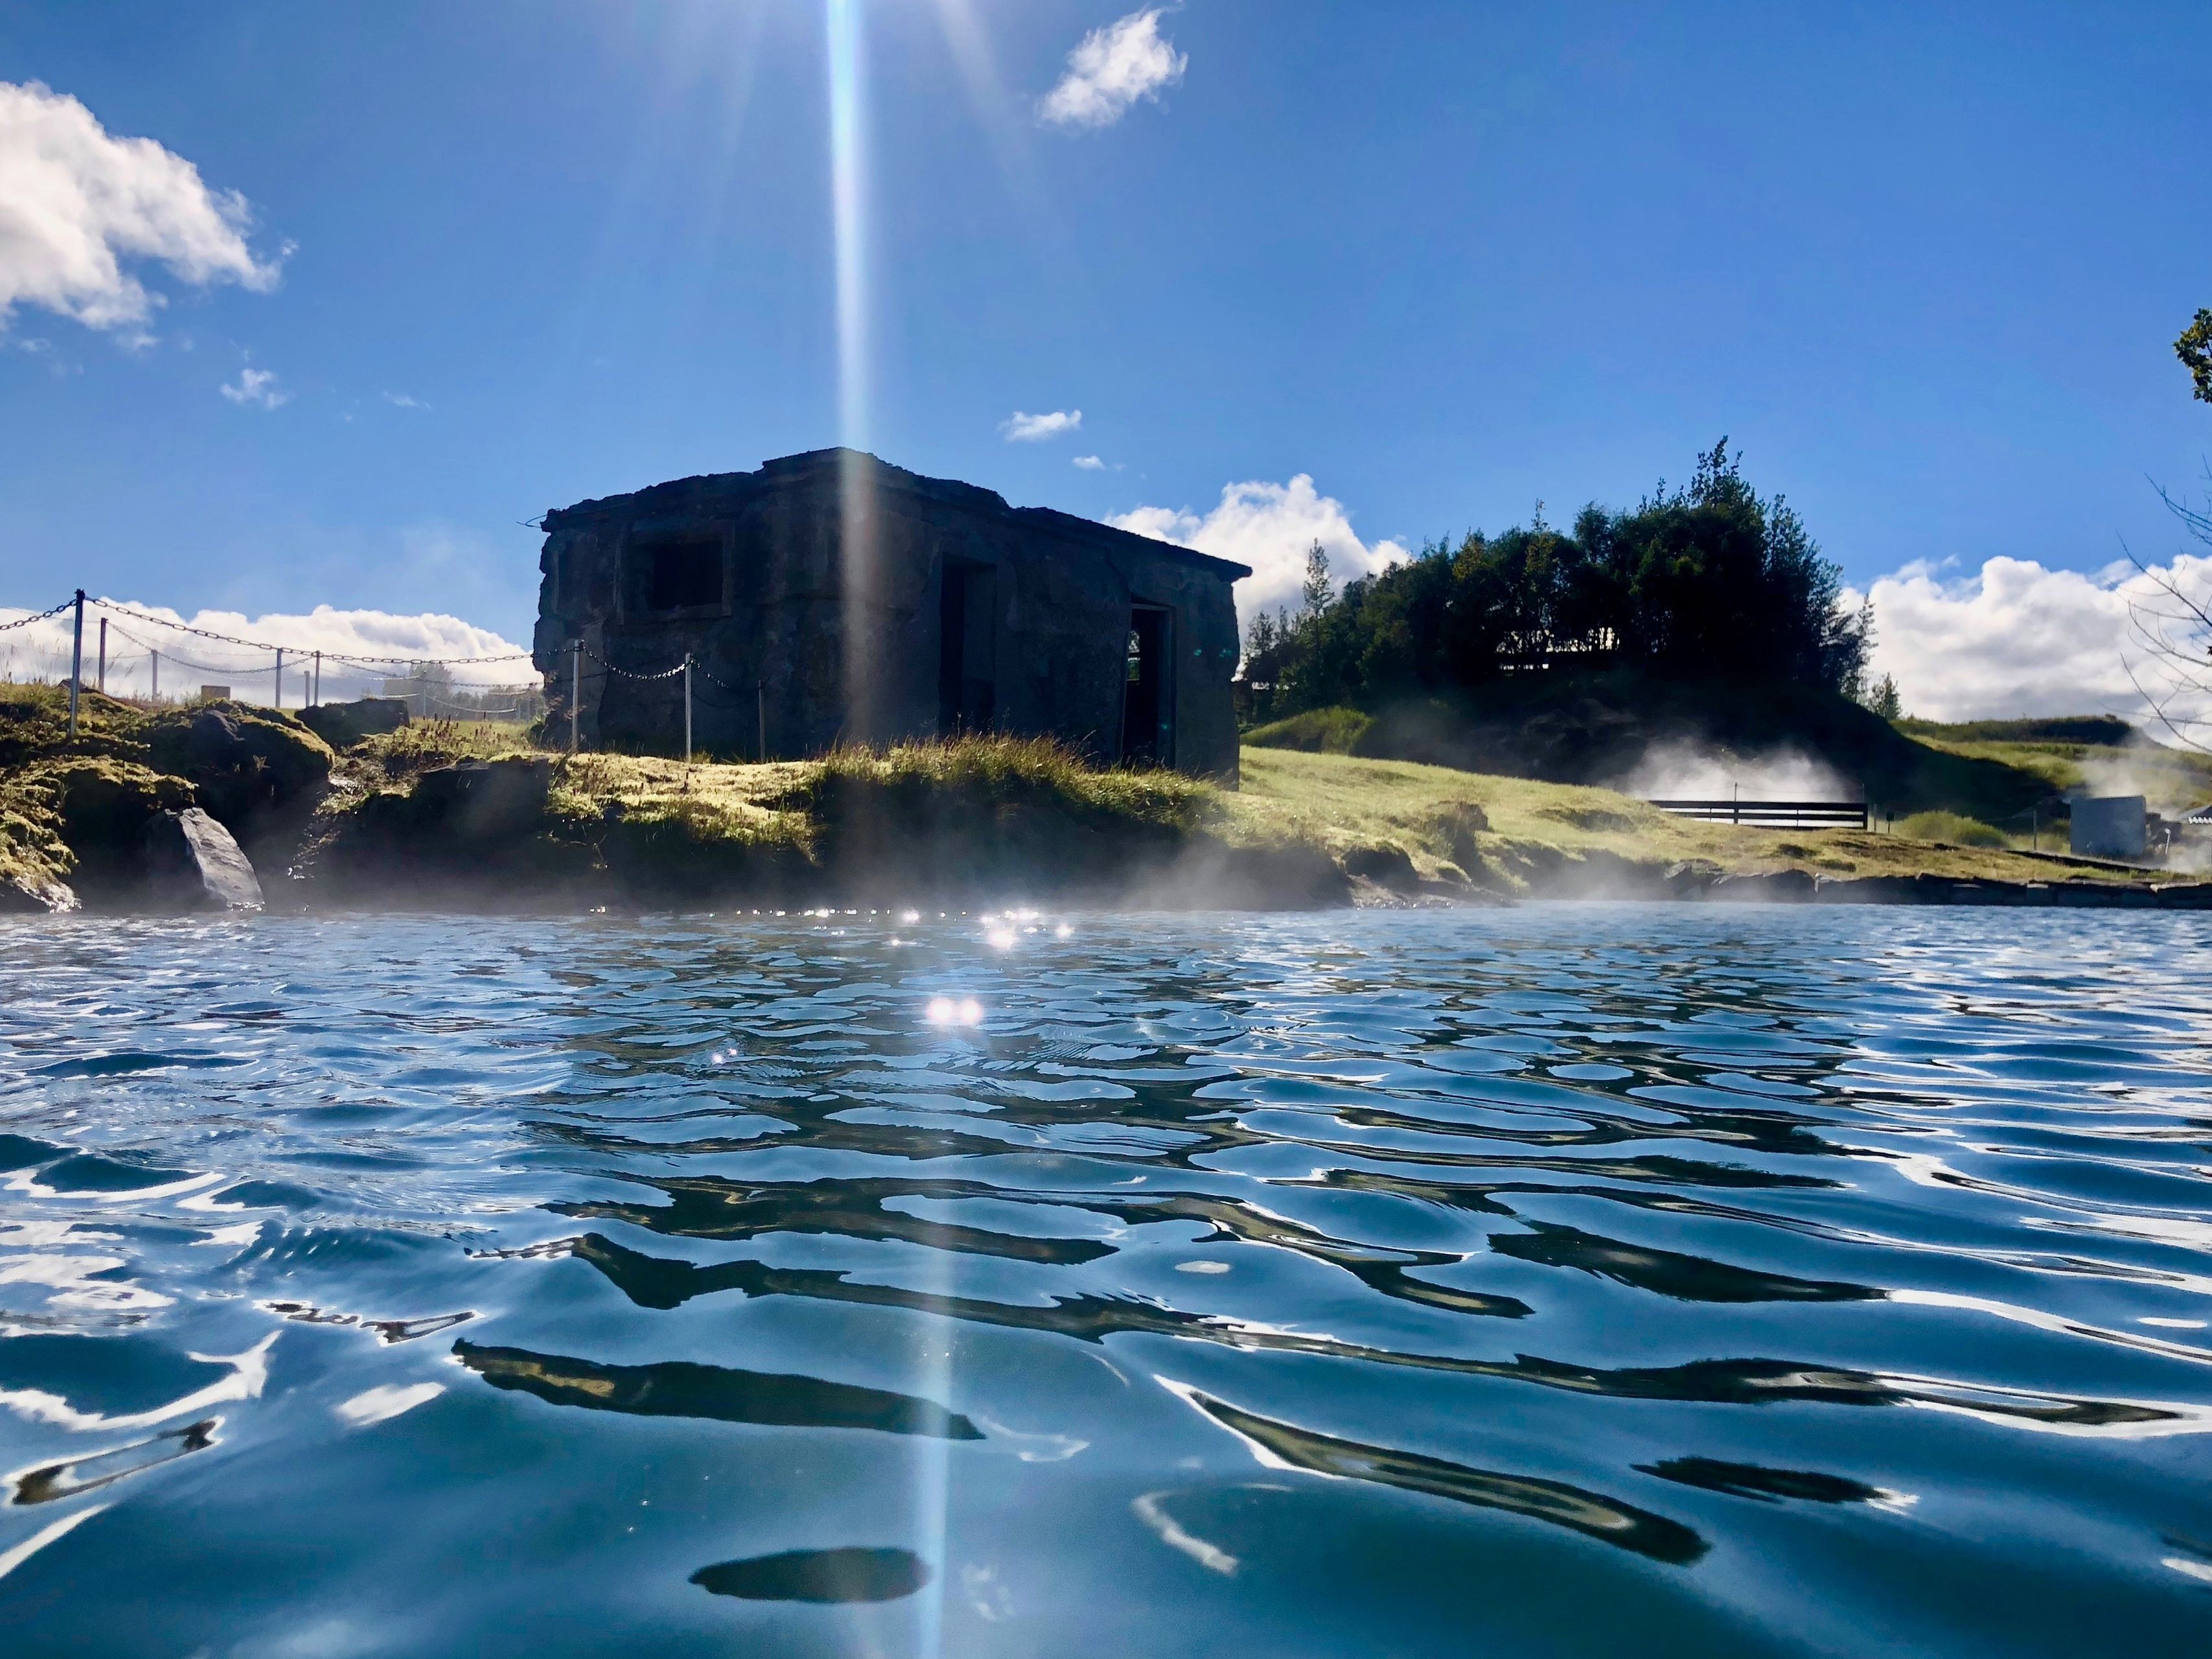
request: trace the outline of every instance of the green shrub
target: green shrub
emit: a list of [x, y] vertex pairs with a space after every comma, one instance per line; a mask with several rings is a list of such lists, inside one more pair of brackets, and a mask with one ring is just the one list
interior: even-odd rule
[[1942, 842], [1958, 846], [1986, 848], [2002, 848], [2009, 846], [2009, 840], [1997, 827], [1949, 811], [1931, 811], [1917, 813], [1896, 822], [1895, 833], [1912, 839]]
[[1373, 723], [1370, 716], [1351, 708], [1331, 707], [1310, 710], [1255, 728], [1246, 734], [1243, 742], [1254, 746], [1349, 755], [1356, 752], [1356, 745]]

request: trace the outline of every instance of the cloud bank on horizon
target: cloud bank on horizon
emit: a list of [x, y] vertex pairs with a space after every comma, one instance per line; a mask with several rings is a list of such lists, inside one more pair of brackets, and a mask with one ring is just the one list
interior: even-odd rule
[[[514, 659], [453, 665], [453, 680], [463, 685], [536, 685], [540, 682], [521, 645], [459, 617], [438, 612], [408, 614], [319, 605], [309, 612], [261, 615], [204, 609], [187, 616], [168, 607], [114, 599], [114, 605], [171, 623], [285, 649], [286, 707], [299, 708], [304, 686], [299, 676], [315, 652], [375, 663], [366, 670], [325, 660], [322, 676], [325, 701], [374, 694], [385, 676], [404, 677], [408, 662], [489, 657]], [[240, 700], [267, 703], [274, 694], [273, 661], [269, 652], [204, 639], [110, 611], [107, 686], [119, 694], [146, 695], [153, 687], [149, 647], [160, 651], [161, 691], [173, 696], [204, 684], [228, 684]], [[67, 677], [72, 650], [72, 616], [67, 612], [0, 635], [0, 678], [56, 680]], [[83, 674], [88, 684], [96, 672], [97, 613], [88, 605]], [[21, 608], [0, 607], [0, 626], [32, 613]]]
[[1114, 125], [1139, 100], [1157, 100], [1161, 90], [1182, 79], [1188, 59], [1159, 33], [1164, 7], [1139, 10], [1089, 33], [1068, 56], [1066, 72], [1037, 105], [1041, 121], [1064, 130], [1097, 130]]
[[99, 331], [129, 330], [138, 338], [166, 297], [150, 290], [125, 265], [131, 260], [164, 264], [179, 282], [199, 288], [228, 282], [260, 293], [276, 287], [288, 249], [258, 258], [246, 241], [253, 215], [246, 198], [234, 191], [210, 189], [193, 164], [149, 139], [112, 137], [80, 100], [30, 81], [0, 85], [0, 331], [5, 331], [17, 306], [38, 307]]
[[[1939, 567], [1918, 561], [1868, 585], [1877, 629], [1870, 672], [1893, 676], [1908, 714], [1941, 720], [2110, 713], [2140, 720], [2148, 718], [2146, 702], [2129, 673], [2130, 662], [2148, 684], [2158, 684], [2157, 669], [2133, 642], [2130, 608], [2155, 602], [2160, 596], [2154, 579], [2122, 562], [2094, 574], [2049, 568], [2036, 562], [1999, 556], [1986, 560], [1976, 574], [1946, 578]], [[2212, 558], [2184, 554], [2153, 571], [2193, 592], [2212, 588]], [[1863, 595], [1855, 590], [1844, 596], [1854, 606]]]

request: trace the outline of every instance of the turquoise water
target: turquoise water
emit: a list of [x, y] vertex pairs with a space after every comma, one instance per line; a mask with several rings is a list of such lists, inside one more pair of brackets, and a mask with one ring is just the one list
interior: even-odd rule
[[2199, 1654], [2212, 1649], [2212, 959], [2196, 916], [1595, 906], [1289, 917], [905, 917], [8, 922], [0, 936], [0, 1640], [9, 1656]]

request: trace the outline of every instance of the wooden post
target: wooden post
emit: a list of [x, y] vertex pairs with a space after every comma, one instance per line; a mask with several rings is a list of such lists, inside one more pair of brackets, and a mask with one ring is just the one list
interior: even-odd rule
[[104, 616], [100, 618], [96, 677], [97, 689], [105, 695], [105, 673], [107, 648], [108, 619]]
[[692, 757], [692, 656], [688, 653], [683, 663], [683, 682], [684, 708], [684, 760], [687, 769], [690, 766]]
[[282, 710], [283, 650], [280, 647], [276, 649], [274, 677], [275, 685], [275, 708]]
[[75, 592], [72, 665], [70, 684], [68, 717], [68, 734], [73, 743], [78, 735], [78, 709], [81, 674], [85, 595], [82, 589]]
[[319, 674], [321, 653], [317, 649], [313, 655], [313, 665], [309, 705], [319, 707]]
[[150, 656], [151, 679], [149, 689], [149, 701], [159, 702], [159, 650], [151, 650]]

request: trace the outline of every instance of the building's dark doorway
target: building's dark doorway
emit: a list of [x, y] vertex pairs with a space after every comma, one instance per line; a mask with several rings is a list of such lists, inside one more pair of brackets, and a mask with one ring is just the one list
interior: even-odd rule
[[1164, 609], [1139, 606], [1132, 611], [1127, 648], [1121, 758], [1131, 763], [1166, 766], [1174, 764], [1167, 690], [1170, 648], [1170, 614]]
[[991, 730], [995, 711], [995, 570], [990, 566], [948, 562], [944, 566], [940, 610], [939, 731], [944, 735]]

